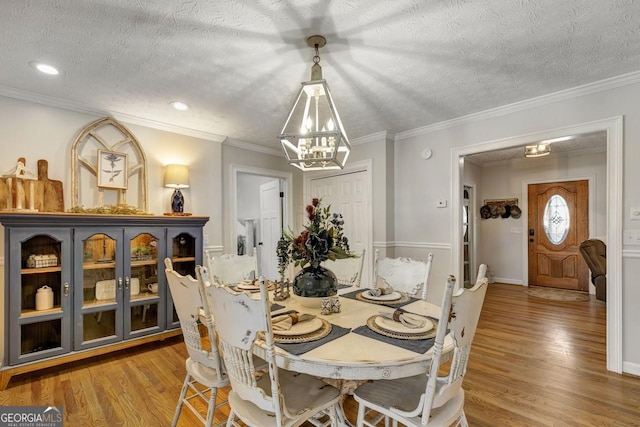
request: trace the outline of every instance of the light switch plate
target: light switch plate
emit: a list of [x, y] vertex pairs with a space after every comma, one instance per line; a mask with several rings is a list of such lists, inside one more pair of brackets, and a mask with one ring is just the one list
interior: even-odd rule
[[635, 221], [640, 221], [640, 207], [631, 207], [630, 210], [630, 220]]

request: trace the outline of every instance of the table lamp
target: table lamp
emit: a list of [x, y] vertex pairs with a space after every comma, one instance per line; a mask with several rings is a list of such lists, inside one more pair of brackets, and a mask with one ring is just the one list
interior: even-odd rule
[[171, 200], [172, 213], [183, 213], [184, 209], [184, 198], [180, 190], [189, 187], [189, 174], [187, 166], [175, 164], [170, 164], [165, 167], [164, 172], [164, 186], [170, 188], [174, 188], [175, 190], [172, 195]]

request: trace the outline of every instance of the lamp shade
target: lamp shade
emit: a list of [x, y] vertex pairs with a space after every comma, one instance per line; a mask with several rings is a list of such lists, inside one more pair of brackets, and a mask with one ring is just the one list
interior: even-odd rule
[[189, 172], [187, 166], [183, 165], [174, 164], [170, 164], [165, 167], [164, 172], [164, 186], [166, 187], [179, 189], [182, 188], [189, 188]]

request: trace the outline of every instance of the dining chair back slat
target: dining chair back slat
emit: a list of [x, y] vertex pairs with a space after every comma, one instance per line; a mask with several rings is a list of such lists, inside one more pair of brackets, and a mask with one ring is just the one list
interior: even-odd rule
[[332, 271], [336, 275], [339, 285], [360, 287], [361, 284], [363, 267], [365, 259], [366, 250], [364, 248], [361, 253], [355, 258], [348, 258], [323, 261], [322, 266]]
[[372, 287], [377, 287], [389, 285], [395, 290], [421, 299], [426, 300], [428, 289], [428, 284], [433, 258], [433, 254], [429, 253], [427, 256], [427, 262], [420, 261], [409, 258], [399, 257], [400, 258], [379, 257], [379, 251], [377, 248], [375, 253], [374, 274], [374, 281]]
[[257, 250], [254, 246], [250, 255], [224, 254], [220, 256], [215, 256], [214, 252], [210, 250], [205, 250], [205, 264], [212, 279], [218, 283], [227, 285], [241, 282], [248, 279], [256, 279], [259, 275], [257, 254]]

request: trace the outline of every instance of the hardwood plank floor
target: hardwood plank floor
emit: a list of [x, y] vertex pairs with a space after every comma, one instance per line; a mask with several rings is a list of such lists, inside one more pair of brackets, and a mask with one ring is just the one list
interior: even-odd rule
[[[491, 283], [488, 290], [463, 387], [466, 392], [465, 410], [470, 425], [475, 427], [544, 426], [640, 426], [640, 377], [610, 373], [606, 370], [605, 335], [606, 304], [592, 298], [589, 302], [559, 302], [527, 296], [524, 287]], [[12, 378], [8, 388], [0, 393], [0, 405], [60, 405], [64, 406], [65, 426], [170, 426], [185, 371], [184, 366], [186, 351], [180, 338], [173, 338], [160, 343], [153, 343], [103, 356]], [[179, 426], [197, 426], [199, 421], [187, 410], [183, 410]], [[348, 418], [355, 421], [357, 408], [352, 397], [346, 397], [345, 408]], [[216, 412], [223, 420], [229, 412], [226, 406]], [[227, 390], [222, 390], [220, 398], [225, 399]]]

